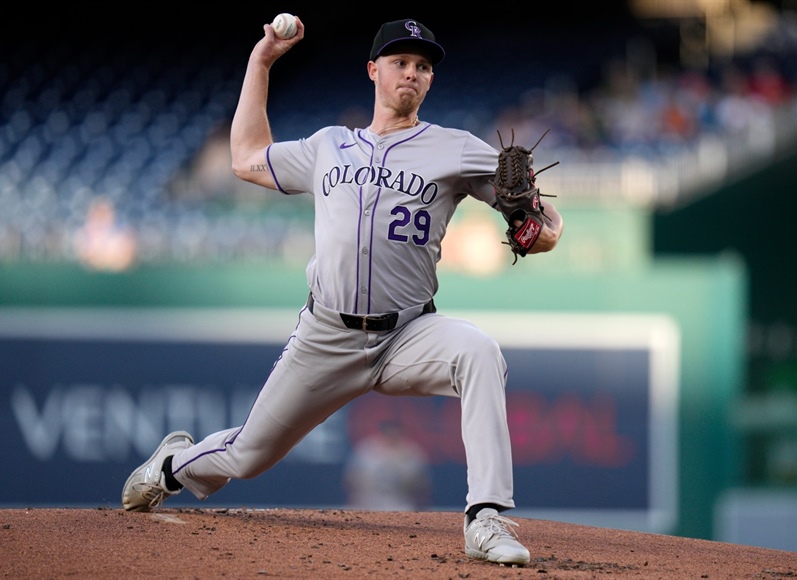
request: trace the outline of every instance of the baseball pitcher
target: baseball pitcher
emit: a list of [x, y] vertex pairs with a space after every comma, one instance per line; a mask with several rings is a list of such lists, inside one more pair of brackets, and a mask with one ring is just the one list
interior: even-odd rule
[[233, 480], [254, 478], [275, 465], [314, 428], [353, 399], [371, 391], [387, 395], [450, 396], [461, 400], [461, 434], [467, 457], [467, 494], [464, 500], [464, 545], [467, 556], [520, 567], [530, 562], [529, 550], [518, 542], [515, 522], [500, 514], [514, 507], [512, 464], [505, 395], [508, 367], [497, 342], [469, 321], [437, 313], [434, 300], [438, 285], [436, 270], [447, 225], [460, 202], [469, 196], [494, 208], [507, 218], [509, 243], [516, 257], [553, 250], [562, 235], [563, 220], [552, 204], [540, 202], [529, 150], [501, 152], [468, 132], [425, 122], [418, 114], [445, 53], [432, 31], [415, 19], [384, 22], [374, 38], [366, 68], [374, 88], [373, 118], [369, 126], [355, 129], [332, 125], [296, 141], [274, 142], [266, 108], [273, 63], [305, 36], [305, 26], [297, 17], [295, 36], [279, 39], [270, 23], [264, 26], [265, 35], [252, 49], [231, 130], [232, 171], [240, 178], [285, 195], [312, 195], [315, 209], [315, 254], [307, 265], [308, 298], [296, 328], [254, 402], [244, 424], [209, 435], [197, 442], [184, 430], [168, 434], [150, 458], [130, 475], [121, 495], [124, 509], [147, 512], [184, 488], [203, 500]]

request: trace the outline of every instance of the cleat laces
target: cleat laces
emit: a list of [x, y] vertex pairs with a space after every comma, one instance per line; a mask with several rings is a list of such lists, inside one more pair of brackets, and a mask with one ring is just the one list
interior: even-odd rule
[[167, 495], [171, 495], [167, 490], [158, 484], [143, 482], [140, 482], [133, 484], [132, 489], [140, 494], [143, 498], [149, 502], [148, 505], [150, 509], [160, 507], [163, 503]]
[[[513, 528], [519, 527], [519, 524], [506, 517], [498, 515], [489, 515], [483, 518], [480, 522], [483, 529], [499, 537], [508, 537], [517, 540], [519, 539], [517, 533]], [[489, 535], [484, 539], [489, 539]]]

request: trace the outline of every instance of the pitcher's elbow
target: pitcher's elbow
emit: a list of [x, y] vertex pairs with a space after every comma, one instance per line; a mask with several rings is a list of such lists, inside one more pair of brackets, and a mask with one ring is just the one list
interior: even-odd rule
[[237, 177], [241, 179], [246, 179], [249, 174], [251, 170], [250, 165], [239, 161], [233, 160], [231, 167], [233, 174]]

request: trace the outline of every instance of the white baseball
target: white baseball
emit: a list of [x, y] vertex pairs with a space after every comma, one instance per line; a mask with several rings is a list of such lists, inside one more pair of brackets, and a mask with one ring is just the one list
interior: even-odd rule
[[281, 39], [288, 39], [293, 37], [297, 32], [297, 25], [295, 16], [288, 13], [281, 13], [276, 16], [272, 23], [273, 28], [276, 36]]

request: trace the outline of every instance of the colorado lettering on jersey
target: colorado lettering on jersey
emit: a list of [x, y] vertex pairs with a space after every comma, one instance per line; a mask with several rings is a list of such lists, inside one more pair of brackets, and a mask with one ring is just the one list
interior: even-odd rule
[[417, 196], [426, 205], [430, 204], [436, 198], [439, 188], [437, 183], [433, 182], [427, 183], [420, 175], [413, 173], [408, 174], [402, 170], [395, 173], [386, 167], [379, 167], [365, 166], [356, 168], [351, 165], [334, 166], [325, 174], [322, 180], [322, 192], [324, 196], [328, 196], [336, 186], [343, 184], [352, 184], [360, 186], [368, 184], [393, 190], [412, 196]]

